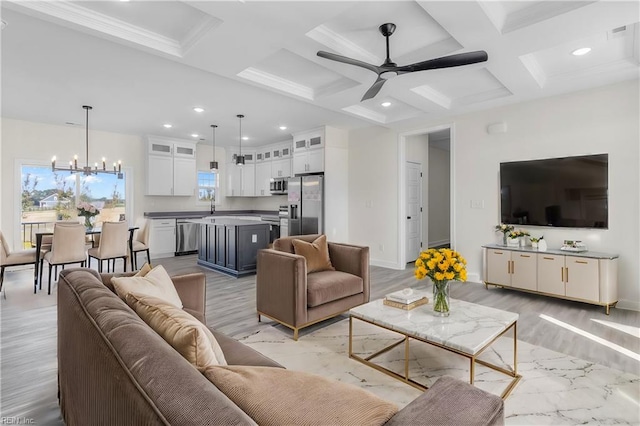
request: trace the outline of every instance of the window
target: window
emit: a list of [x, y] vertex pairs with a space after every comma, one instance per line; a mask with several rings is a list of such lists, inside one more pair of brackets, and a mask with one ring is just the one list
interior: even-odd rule
[[198, 171], [198, 201], [202, 203], [211, 203], [215, 199], [217, 204], [220, 201], [215, 198], [218, 185], [218, 172], [204, 171]]
[[34, 232], [41, 231], [52, 231], [54, 222], [58, 220], [71, 220], [78, 219], [76, 205], [80, 202], [87, 202], [95, 206], [100, 212], [95, 218], [95, 223], [99, 225], [106, 221], [119, 221], [129, 208], [126, 200], [127, 176], [126, 172], [123, 179], [118, 179], [116, 175], [106, 174], [91, 175], [87, 176], [81, 173], [72, 174], [67, 172], [57, 171], [53, 172], [49, 166], [28, 165], [23, 164], [21, 168], [21, 229], [22, 242], [25, 247], [31, 246]]

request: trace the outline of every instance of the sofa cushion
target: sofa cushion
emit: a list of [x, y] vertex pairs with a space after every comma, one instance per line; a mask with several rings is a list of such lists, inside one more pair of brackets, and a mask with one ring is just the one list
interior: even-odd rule
[[354, 275], [338, 271], [324, 271], [312, 273], [307, 275], [307, 307], [313, 307], [318, 306], [332, 301], [337, 300], [363, 292], [364, 287], [362, 278]]
[[291, 241], [294, 248], [295, 254], [304, 256], [307, 264], [307, 273], [330, 270], [335, 270], [330, 261], [329, 252], [326, 237], [326, 235], [322, 235], [310, 243], [302, 240], [294, 239]]
[[204, 375], [246, 413], [261, 426], [302, 425], [382, 425], [398, 411], [396, 405], [381, 399], [367, 391], [356, 386], [329, 379], [313, 374], [277, 368], [248, 366], [218, 366], [205, 369]]
[[192, 315], [173, 305], [155, 297], [129, 292], [125, 299], [128, 305], [155, 331], [188, 361], [201, 371], [212, 365], [226, 365], [225, 357], [217, 341], [208, 328]]
[[152, 269], [144, 276], [116, 277], [111, 278], [112, 283], [118, 296], [125, 300], [127, 294], [134, 292], [159, 298], [180, 308], [183, 307], [181, 300], [170, 277], [162, 265], [159, 265]]

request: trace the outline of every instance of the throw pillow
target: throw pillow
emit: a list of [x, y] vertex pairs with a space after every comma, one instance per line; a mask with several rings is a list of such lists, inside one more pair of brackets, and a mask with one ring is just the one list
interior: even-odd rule
[[192, 315], [173, 305], [155, 297], [137, 293], [131, 292], [126, 295], [125, 301], [138, 315], [144, 321], [188, 361], [201, 371], [209, 367], [217, 365], [227, 365], [226, 360], [219, 344], [209, 329]]
[[139, 276], [142, 277], [146, 276], [152, 269], [151, 265], [149, 263], [145, 263], [143, 266], [134, 276], [137, 277]]
[[118, 296], [124, 300], [127, 294], [134, 292], [159, 298], [180, 308], [183, 307], [181, 300], [170, 277], [161, 264], [152, 269], [144, 276], [120, 277], [113, 277], [111, 280]]
[[299, 425], [383, 425], [399, 410], [396, 405], [386, 401], [359, 387], [308, 373], [270, 367], [244, 366], [214, 366], [205, 370], [204, 375], [257, 423], [262, 426]]
[[335, 270], [330, 260], [326, 235], [322, 235], [310, 243], [297, 239], [293, 239], [292, 242], [295, 254], [304, 256], [307, 263], [307, 273], [329, 270]]

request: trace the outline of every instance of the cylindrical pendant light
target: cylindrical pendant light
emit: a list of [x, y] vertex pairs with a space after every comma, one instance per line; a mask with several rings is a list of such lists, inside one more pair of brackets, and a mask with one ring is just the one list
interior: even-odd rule
[[211, 125], [213, 135], [212, 140], [212, 160], [210, 163], [210, 168], [211, 172], [214, 172], [218, 170], [218, 163], [215, 159], [215, 147], [216, 149], [215, 142], [216, 142], [215, 135], [215, 130], [218, 126], [214, 124]]
[[242, 118], [244, 118], [244, 115], [240, 114], [236, 116], [239, 118], [239, 154], [236, 158], [236, 164], [240, 166], [244, 165], [245, 163], [245, 158], [242, 154], [242, 150], [241, 146], [242, 142]]

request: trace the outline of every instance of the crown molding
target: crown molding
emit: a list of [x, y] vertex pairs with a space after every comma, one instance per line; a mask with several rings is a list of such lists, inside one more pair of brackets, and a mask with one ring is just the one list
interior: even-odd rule
[[185, 55], [211, 30], [221, 25], [224, 21], [209, 15], [207, 15], [196, 25], [189, 31], [181, 41], [181, 54]]
[[343, 36], [323, 25], [321, 25], [306, 33], [306, 36], [319, 43], [345, 56], [352, 57], [373, 64], [377, 64], [382, 63], [383, 59], [380, 58], [359, 46]]
[[139, 27], [67, 1], [24, 1], [8, 0], [4, 3], [14, 5], [13, 9], [22, 12], [26, 9], [33, 13], [45, 15], [56, 20], [60, 20], [100, 33], [122, 40], [139, 45], [173, 56], [182, 57], [182, 50], [179, 42], [151, 31]]
[[374, 121], [382, 124], [386, 124], [386, 119], [385, 115], [376, 112], [366, 108], [359, 105], [353, 105], [348, 107], [342, 108], [343, 111], [350, 113], [354, 115]]
[[275, 75], [265, 72], [253, 67], [250, 67], [237, 74], [237, 76], [254, 82], [274, 89], [298, 96], [310, 100], [314, 100], [315, 96], [314, 90], [311, 88], [291, 81]]
[[547, 81], [547, 77], [545, 73], [542, 69], [539, 63], [535, 58], [535, 54], [531, 53], [519, 57], [524, 66], [531, 75], [536, 82], [540, 88], [544, 88]]
[[425, 85], [414, 88], [412, 88], [411, 91], [446, 109], [451, 109], [452, 105], [452, 99], [443, 94], [432, 87], [428, 85]]

